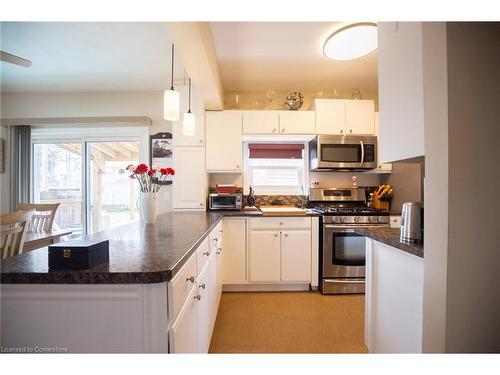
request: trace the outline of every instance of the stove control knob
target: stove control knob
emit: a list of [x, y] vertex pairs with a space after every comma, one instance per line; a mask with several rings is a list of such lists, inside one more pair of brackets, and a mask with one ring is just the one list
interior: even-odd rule
[[374, 217], [374, 221], [378, 222], [379, 224], [381, 222], [381, 218], [379, 217]]
[[354, 220], [357, 224], [358, 223], [360, 219], [360, 217], [355, 217]]
[[341, 223], [343, 223], [345, 219], [344, 217], [338, 217], [338, 221]]

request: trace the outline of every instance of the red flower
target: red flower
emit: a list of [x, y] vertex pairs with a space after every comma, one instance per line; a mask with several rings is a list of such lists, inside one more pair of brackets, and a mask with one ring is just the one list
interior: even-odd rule
[[147, 172], [149, 168], [148, 167], [146, 164], [142, 163], [138, 165], [137, 166], [134, 171], [134, 173], [138, 174], [142, 174]]
[[174, 175], [175, 173], [174, 169], [170, 168], [161, 168], [160, 171], [161, 174], [164, 175]]
[[157, 171], [156, 169], [151, 169], [147, 172], [148, 174], [148, 176], [150, 176], [154, 175]]

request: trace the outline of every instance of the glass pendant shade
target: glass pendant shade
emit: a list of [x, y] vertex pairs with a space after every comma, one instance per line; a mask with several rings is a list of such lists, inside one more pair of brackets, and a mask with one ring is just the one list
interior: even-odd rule
[[195, 130], [196, 118], [195, 114], [191, 113], [192, 112], [188, 112], [184, 114], [183, 123], [183, 135], [186, 136], [195, 136]]
[[164, 119], [168, 121], [179, 121], [180, 105], [180, 96], [178, 92], [172, 89], [164, 91]]

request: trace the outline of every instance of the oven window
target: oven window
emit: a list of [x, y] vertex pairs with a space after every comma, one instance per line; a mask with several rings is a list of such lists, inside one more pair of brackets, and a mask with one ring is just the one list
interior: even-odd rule
[[235, 197], [233, 196], [219, 196], [211, 198], [213, 199], [213, 205], [220, 207], [233, 206], [235, 205]]
[[361, 163], [361, 148], [360, 144], [321, 144], [321, 161], [328, 162], [350, 162]]
[[335, 233], [333, 236], [333, 253], [332, 265], [357, 266], [365, 266], [365, 237], [350, 233]]

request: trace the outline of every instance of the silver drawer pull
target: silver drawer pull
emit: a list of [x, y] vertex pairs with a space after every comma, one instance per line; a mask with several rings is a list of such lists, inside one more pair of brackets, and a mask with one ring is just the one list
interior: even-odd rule
[[217, 251], [216, 254], [219, 255], [221, 254], [221, 251]]
[[208, 251], [201, 254], [204, 255], [209, 256], [210, 252]]
[[186, 277], [186, 281], [190, 281], [192, 283], [196, 282], [195, 281], [195, 280], [194, 276], [192, 276], [187, 278]]
[[199, 287], [203, 289], [207, 288], [206, 287], [206, 284], [204, 283], [199, 286]]
[[201, 295], [197, 295], [193, 297], [195, 298], [193, 299], [199, 300], [197, 301], [201, 300]]

